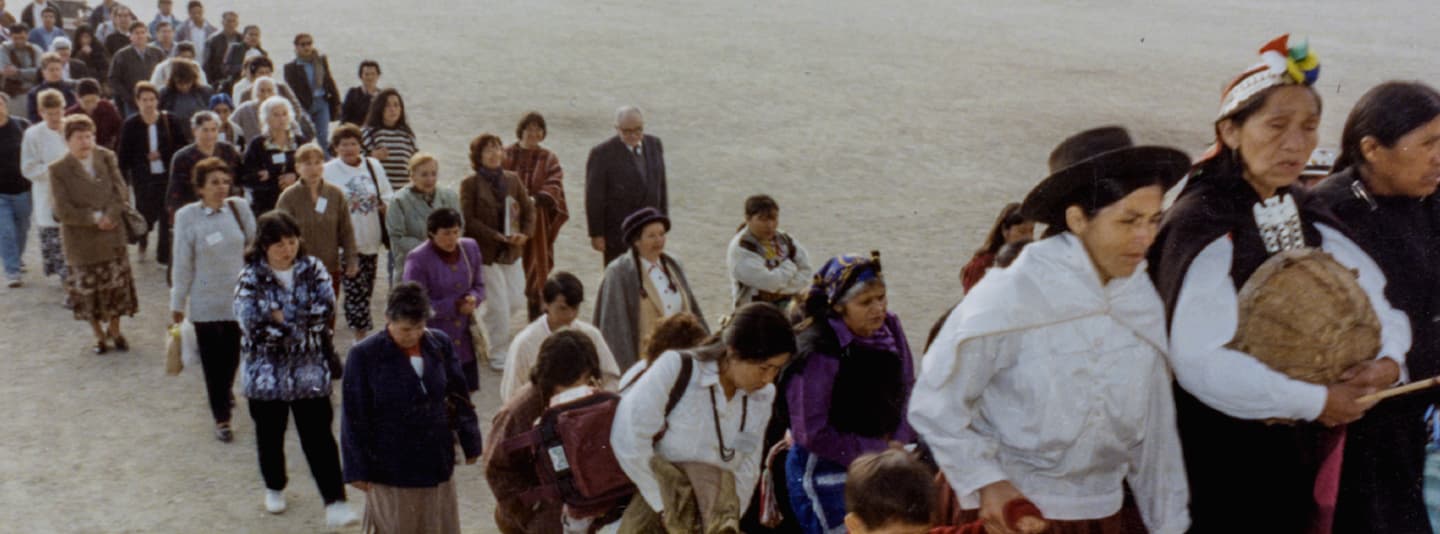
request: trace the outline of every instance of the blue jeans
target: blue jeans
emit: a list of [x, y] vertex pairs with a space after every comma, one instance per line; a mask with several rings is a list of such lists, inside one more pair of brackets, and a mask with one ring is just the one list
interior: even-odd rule
[[13, 277], [20, 275], [21, 257], [24, 252], [31, 221], [32, 206], [31, 193], [27, 191], [19, 194], [0, 194], [0, 256], [6, 274]]
[[331, 119], [329, 105], [322, 96], [315, 96], [307, 112], [314, 125], [316, 133], [316, 137], [315, 142], [325, 151], [327, 155], [330, 153], [328, 148], [330, 123]]

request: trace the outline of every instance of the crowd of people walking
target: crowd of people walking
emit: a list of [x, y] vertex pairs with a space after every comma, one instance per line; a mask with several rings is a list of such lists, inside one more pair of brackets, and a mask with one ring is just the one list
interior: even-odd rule
[[[457, 465], [480, 464], [497, 501], [494, 523], [501, 532], [1108, 532], [1430, 532], [1422, 490], [1430, 392], [1377, 401], [1372, 393], [1440, 374], [1437, 209], [1432, 195], [1440, 184], [1440, 93], [1420, 82], [1388, 82], [1370, 89], [1350, 111], [1329, 177], [1313, 181], [1321, 106], [1316, 54], [1279, 37], [1223, 91], [1211, 149], [1196, 161], [1174, 148], [1137, 144], [1123, 126], [1101, 126], [1063, 138], [1048, 158], [1049, 172], [1022, 201], [1007, 204], [960, 275], [965, 294], [916, 351], [890, 302], [881, 251], [812, 258], [799, 239], [780, 228], [781, 203], [764, 193], [746, 198], [724, 254], [731, 304], [706, 316], [682, 262], [665, 247], [672, 225], [694, 223], [670, 211], [664, 147], [635, 105], [615, 110], [614, 135], [590, 149], [584, 175], [585, 232], [604, 266], [589, 322], [581, 317], [587, 285], [556, 267], [556, 240], [570, 218], [561, 159], [543, 145], [550, 128], [539, 111], [520, 116], [511, 143], [483, 131], [468, 141], [469, 168], [454, 190], [440, 185], [441, 162], [420, 148], [399, 90], [381, 85], [381, 64], [362, 60], [356, 85], [343, 93], [313, 34], [294, 35], [294, 59], [280, 64], [233, 11], [211, 26], [200, 1], [189, 1], [182, 19], [165, 0], [149, 25], [120, 3], [106, 0], [66, 31], [60, 7], [37, 0], [16, 20], [0, 9], [5, 41], [0, 54], [0, 257], [11, 289], [27, 283], [22, 258], [34, 226], [44, 275], [60, 278], [73, 317], [90, 324], [95, 355], [130, 349], [121, 320], [140, 311], [129, 246], [167, 268], [172, 322], [194, 324], [215, 439], [233, 442], [236, 376], [253, 426], [265, 511], [287, 510], [284, 440], [291, 414], [331, 528], [360, 522], [372, 532], [458, 532], [462, 502], [452, 479]], [[1320, 250], [1351, 271], [1374, 319], [1378, 349], [1326, 384], [1277, 372], [1232, 342], [1242, 324], [1243, 289], [1270, 258], [1299, 250]], [[471, 402], [486, 372], [500, 373], [502, 407], [487, 425]], [[346, 485], [366, 495], [363, 512], [349, 507]], [[335, 381], [340, 381], [340, 431], [333, 432]], [[340, 314], [354, 343], [336, 342]], [[371, 317], [376, 298], [384, 302], [382, 322]]]

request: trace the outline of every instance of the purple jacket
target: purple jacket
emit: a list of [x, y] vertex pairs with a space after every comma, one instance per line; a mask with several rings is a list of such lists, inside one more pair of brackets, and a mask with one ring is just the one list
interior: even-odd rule
[[[868, 337], [859, 338], [838, 318], [828, 320], [829, 339], [806, 345], [803, 333], [801, 352], [808, 352], [799, 371], [790, 378], [785, 392], [790, 416], [790, 431], [795, 443], [824, 459], [846, 466], [860, 455], [885, 450], [889, 445], [887, 439], [862, 435], [836, 428], [832, 422], [832, 395], [836, 389], [842, 361], [834, 347], [843, 349], [855, 343], [862, 347], [899, 354], [900, 384], [892, 384], [899, 392], [899, 424], [888, 441], [913, 443], [917, 436], [905, 418], [910, 393], [914, 383], [913, 356], [897, 316], [888, 312], [885, 322], [880, 330]], [[845, 418], [862, 417], [858, 414], [846, 413]]]
[[[484, 301], [485, 293], [481, 270], [482, 259], [478, 244], [470, 238], [461, 238], [460, 246], [464, 254], [461, 261], [453, 265], [446, 263], [440, 256], [431, 241], [427, 240], [407, 254], [403, 274], [403, 280], [417, 282], [426, 288], [435, 315], [427, 322], [430, 328], [442, 331], [451, 339], [459, 360], [468, 363], [476, 358], [468, 329], [472, 316], [459, 315], [456, 304], [467, 295], [475, 295], [477, 303]], [[463, 265], [468, 259], [468, 273]]]

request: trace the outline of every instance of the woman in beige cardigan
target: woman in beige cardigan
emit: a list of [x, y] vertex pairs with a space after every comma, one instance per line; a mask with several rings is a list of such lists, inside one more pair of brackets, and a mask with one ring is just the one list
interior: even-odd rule
[[302, 146], [295, 153], [296, 169], [300, 179], [281, 193], [275, 210], [285, 212], [292, 216], [300, 227], [302, 240], [309, 254], [320, 260], [330, 274], [338, 304], [342, 271], [347, 279], [358, 274], [358, 253], [344, 192], [324, 180], [324, 151], [311, 142]]
[[[126, 248], [126, 238], [122, 216], [129, 199], [115, 153], [95, 144], [95, 124], [86, 115], [73, 115], [64, 119], [63, 130], [69, 154], [49, 166], [54, 212], [61, 225], [62, 242], [69, 273], [66, 283], [75, 318], [89, 322], [97, 340], [93, 350], [97, 354], [108, 353], [110, 341], [120, 351], [128, 351], [128, 343], [121, 331], [120, 315], [134, 315], [138, 310], [138, 301]], [[108, 322], [108, 330], [102, 327], [101, 322]]]

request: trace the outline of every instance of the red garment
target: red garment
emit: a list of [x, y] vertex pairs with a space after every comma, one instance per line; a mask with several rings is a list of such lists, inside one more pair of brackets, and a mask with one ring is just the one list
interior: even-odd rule
[[964, 291], [968, 293], [973, 286], [983, 277], [985, 273], [994, 263], [996, 255], [988, 252], [978, 252], [972, 258], [964, 267], [961, 272], [961, 280]]
[[525, 247], [522, 257], [526, 281], [525, 293], [533, 308], [541, 302], [541, 290], [554, 265], [554, 245], [561, 227], [569, 218], [563, 187], [564, 172], [557, 157], [545, 148], [524, 149], [517, 143], [506, 148], [503, 169], [515, 172], [535, 201], [536, 214], [533, 232]]
[[117, 109], [109, 100], [101, 99], [92, 113], [86, 113], [78, 102], [65, 110], [65, 116], [81, 114], [89, 116], [96, 126], [96, 142], [98, 146], [102, 146], [113, 151], [117, 149], [118, 142], [123, 119]]

